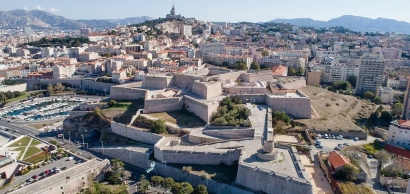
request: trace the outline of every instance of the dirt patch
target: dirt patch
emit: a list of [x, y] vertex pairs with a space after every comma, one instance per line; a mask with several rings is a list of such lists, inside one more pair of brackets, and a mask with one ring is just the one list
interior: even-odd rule
[[307, 128], [319, 130], [326, 130], [331, 129], [332, 131], [339, 130], [347, 131], [348, 130], [358, 130], [362, 129], [358, 125], [362, 125], [374, 110], [376, 106], [374, 104], [361, 100], [360, 100], [353, 96], [338, 94], [327, 90], [322, 88], [316, 87], [309, 86], [300, 89], [304, 94], [308, 95], [311, 100], [312, 110], [312, 119], [302, 119], [295, 121], [307, 127]]
[[193, 114], [185, 110], [182, 110], [178, 111], [168, 112], [152, 113], [147, 115], [161, 119], [170, 123], [177, 124], [178, 126], [191, 128], [192, 127], [202, 127], [206, 125], [206, 123], [199, 118]]

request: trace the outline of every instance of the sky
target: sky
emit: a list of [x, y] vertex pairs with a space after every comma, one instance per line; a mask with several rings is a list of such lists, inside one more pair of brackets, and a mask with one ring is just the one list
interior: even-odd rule
[[164, 17], [175, 3], [176, 13], [186, 17], [194, 17], [197, 19], [205, 21], [215, 21], [238, 22], [244, 21], [253, 22], [264, 22], [272, 20], [276, 18], [310, 18], [324, 21], [344, 15], [352, 15], [368, 17], [374, 19], [380, 17], [410, 22], [410, 0], [301, 0], [198, 0], [96, 0], [0, 0], [0, 11], [19, 9], [31, 10], [35, 9], [47, 11], [57, 15], [63, 16], [69, 19], [120, 19], [128, 17], [145, 16], [149, 16], [155, 18]]

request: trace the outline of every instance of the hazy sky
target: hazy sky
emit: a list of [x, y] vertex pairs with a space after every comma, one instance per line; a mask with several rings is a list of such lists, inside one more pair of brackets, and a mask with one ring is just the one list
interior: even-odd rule
[[301, 0], [194, 0], [0, 0], [0, 7], [1, 11], [16, 9], [24, 9], [28, 10], [37, 9], [48, 11], [65, 17], [71, 19], [115, 19], [138, 16], [149, 16], [154, 18], [163, 17], [169, 12], [174, 2], [176, 9], [176, 13], [188, 17], [194, 17], [201, 20], [210, 21], [219, 21], [236, 22], [240, 21], [259, 22], [272, 20], [276, 18], [310, 18], [318, 20], [327, 20], [344, 15], [354, 15], [375, 18], [380, 17], [394, 19], [402, 21], [410, 22], [410, 0]]

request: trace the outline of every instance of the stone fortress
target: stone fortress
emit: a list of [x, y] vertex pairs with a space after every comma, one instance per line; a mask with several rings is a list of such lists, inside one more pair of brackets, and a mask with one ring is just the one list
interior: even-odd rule
[[[211, 180], [208, 187], [210, 191], [218, 193], [222, 189], [227, 193], [248, 193], [260, 191], [268, 193], [312, 193], [312, 186], [302, 163], [294, 147], [275, 144], [273, 137], [272, 118], [272, 111], [284, 111], [296, 118], [311, 118], [311, 107], [309, 97], [296, 89], [306, 86], [306, 79], [294, 77], [273, 78], [271, 71], [237, 71], [218, 68], [205, 68], [183, 74], [165, 74], [145, 77], [142, 83], [131, 83], [111, 87], [110, 99], [121, 100], [145, 99], [144, 109], [137, 112], [129, 125], [112, 122], [111, 127], [113, 133], [147, 144], [140, 148], [136, 147], [106, 147], [104, 153], [109, 156], [118, 158], [137, 166], [146, 169], [151, 161], [148, 156], [153, 153], [158, 173], [178, 179], [179, 173], [167, 174], [167, 172], [179, 171], [166, 165], [169, 164], [178, 164], [217, 165], [222, 164], [231, 165], [238, 162], [237, 176], [234, 185], [229, 185]], [[251, 112], [249, 119], [252, 124], [251, 127], [208, 126], [200, 128], [184, 128], [191, 132], [183, 137], [167, 137], [152, 133], [132, 125], [137, 116], [141, 116], [151, 119], [146, 113], [175, 111], [185, 109], [194, 114], [207, 123], [209, 123], [213, 112], [217, 109], [221, 100], [227, 96], [239, 96]], [[201, 179], [189, 180], [194, 184], [202, 184]], [[95, 151], [101, 152], [100, 148], [91, 148]]]

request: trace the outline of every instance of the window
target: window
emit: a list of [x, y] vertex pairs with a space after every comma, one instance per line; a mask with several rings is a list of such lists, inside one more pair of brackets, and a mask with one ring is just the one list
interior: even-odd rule
[[63, 186], [60, 188], [63, 189]]

